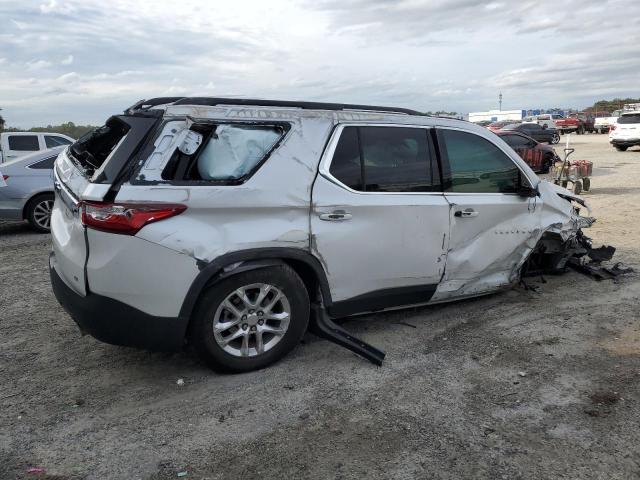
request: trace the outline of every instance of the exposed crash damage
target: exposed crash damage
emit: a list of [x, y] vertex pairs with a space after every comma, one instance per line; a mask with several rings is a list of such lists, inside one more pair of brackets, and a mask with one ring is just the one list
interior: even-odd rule
[[[591, 214], [591, 210], [584, 199], [559, 186], [544, 182], [553, 189], [561, 201], [548, 203], [559, 212], [564, 211], [566, 215], [565, 221], [552, 224], [542, 235], [535, 247], [531, 252], [521, 270], [522, 277], [546, 274], [562, 274], [569, 268], [588, 275], [597, 280], [614, 278], [621, 274], [628, 273], [633, 270], [618, 263], [611, 269], [600, 264], [611, 260], [615, 252], [615, 248], [607, 245], [595, 248], [591, 239], [581, 229], [590, 227], [596, 220]], [[583, 208], [587, 210], [588, 216], [584, 216], [580, 214]]]
[[[585, 202], [563, 189], [540, 180], [515, 151], [490, 131], [467, 122], [424, 116], [408, 110], [370, 106], [200, 98], [163, 98], [138, 103], [61, 154], [55, 167], [56, 197], [51, 221], [53, 244], [50, 269], [55, 294], [82, 330], [107, 343], [177, 351], [190, 343], [213, 368], [237, 371], [259, 369], [282, 357], [298, 343], [308, 328], [380, 365], [385, 353], [354, 337], [334, 323], [333, 319], [483, 295], [516, 285], [525, 275], [562, 272], [568, 267], [595, 270], [594, 262], [611, 258], [612, 248], [595, 249], [581, 231], [595, 220], [581, 214]], [[610, 276], [624, 269], [610, 269]]]

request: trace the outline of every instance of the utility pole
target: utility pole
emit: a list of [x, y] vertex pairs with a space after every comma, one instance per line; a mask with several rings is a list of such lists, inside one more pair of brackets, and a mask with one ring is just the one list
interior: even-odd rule
[[502, 98], [503, 96], [501, 92], [499, 94], [499, 111], [501, 111], [502, 105]]

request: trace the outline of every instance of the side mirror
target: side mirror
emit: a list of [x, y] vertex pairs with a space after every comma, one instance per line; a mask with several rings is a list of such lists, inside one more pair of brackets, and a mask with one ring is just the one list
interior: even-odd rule
[[543, 124], [542, 127], [542, 129], [547, 129], [548, 127], [548, 125], [547, 124]]

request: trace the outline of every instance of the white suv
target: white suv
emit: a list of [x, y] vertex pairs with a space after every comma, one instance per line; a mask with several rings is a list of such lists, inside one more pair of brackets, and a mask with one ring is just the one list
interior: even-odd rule
[[424, 116], [409, 110], [367, 106], [207, 98], [163, 98], [140, 102], [60, 153], [55, 170], [56, 199], [51, 220], [53, 248], [49, 264], [54, 293], [82, 330], [107, 343], [170, 350], [191, 343], [212, 367], [236, 372], [260, 368], [283, 356], [298, 343], [310, 322], [325, 314], [333, 318], [480, 295], [513, 285], [532, 263], [546, 270], [562, 270], [570, 256], [584, 254], [588, 245], [579, 228], [590, 225], [593, 219], [580, 216], [571, 192], [539, 180], [518, 154], [492, 132], [468, 122]]
[[640, 111], [633, 111], [629, 112], [623, 112], [617, 120], [616, 124], [612, 125], [609, 135], [609, 142], [619, 151], [625, 151], [632, 146], [640, 145]]

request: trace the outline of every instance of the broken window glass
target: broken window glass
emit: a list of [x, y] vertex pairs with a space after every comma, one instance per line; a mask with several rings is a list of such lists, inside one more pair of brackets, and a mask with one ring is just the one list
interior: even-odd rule
[[284, 130], [281, 126], [265, 125], [248, 125], [226, 124], [221, 125], [201, 124], [192, 125], [191, 130], [206, 138], [192, 155], [176, 149], [162, 174], [162, 178], [167, 180], [222, 181], [236, 181], [251, 173], [272, 150], [284, 134]]
[[248, 174], [273, 147], [281, 136], [279, 129], [272, 127], [263, 127], [228, 125], [220, 125], [214, 132], [198, 157], [197, 166], [201, 179], [206, 180], [219, 180], [238, 179]]

